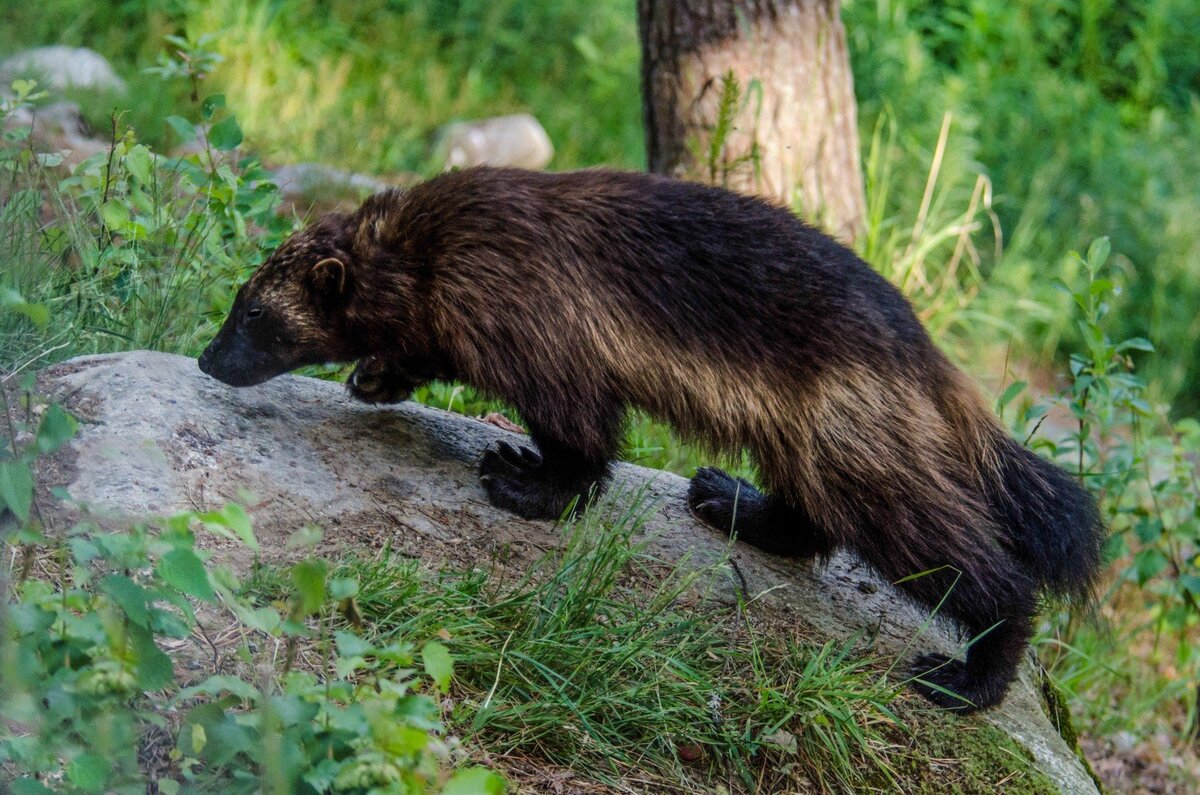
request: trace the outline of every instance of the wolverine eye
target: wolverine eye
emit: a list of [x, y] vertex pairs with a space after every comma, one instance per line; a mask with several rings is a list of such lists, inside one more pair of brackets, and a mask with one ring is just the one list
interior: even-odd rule
[[246, 314], [247, 319], [254, 319], [259, 317], [263, 314], [263, 310], [259, 307], [254, 307], [249, 310]]

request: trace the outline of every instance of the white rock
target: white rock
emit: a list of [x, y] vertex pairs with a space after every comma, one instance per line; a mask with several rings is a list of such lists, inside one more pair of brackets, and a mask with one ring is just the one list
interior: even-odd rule
[[6, 89], [13, 80], [28, 77], [35, 78], [42, 87], [60, 90], [68, 88], [94, 88], [125, 92], [126, 84], [117, 74], [107, 59], [95, 51], [87, 48], [76, 48], [60, 45], [33, 48], [19, 52], [0, 62], [0, 83]]
[[532, 169], [543, 169], [553, 157], [554, 149], [548, 135], [537, 119], [528, 114], [516, 114], [481, 120], [451, 124], [443, 128], [441, 148], [444, 152], [446, 170], [481, 165], [502, 166]]

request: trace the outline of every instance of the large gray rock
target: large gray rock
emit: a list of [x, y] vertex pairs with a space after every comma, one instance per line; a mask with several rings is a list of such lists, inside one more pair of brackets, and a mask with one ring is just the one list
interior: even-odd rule
[[540, 169], [548, 165], [554, 154], [553, 146], [544, 128], [531, 114], [514, 114], [480, 120], [450, 124], [443, 129], [441, 147], [444, 152], [445, 168], [450, 169], [483, 165], [532, 169]]
[[0, 62], [0, 83], [5, 89], [13, 79], [29, 77], [36, 78], [41, 86], [58, 90], [69, 88], [89, 88], [125, 92], [126, 86], [106, 58], [94, 50], [60, 45], [52, 45], [33, 48], [18, 52]]
[[[308, 523], [324, 527], [329, 544], [375, 548], [384, 543], [432, 562], [483, 563], [502, 545], [510, 558], [532, 560], [562, 541], [550, 523], [522, 521], [488, 504], [473, 467], [485, 445], [514, 434], [476, 420], [413, 404], [381, 409], [351, 402], [338, 384], [288, 375], [254, 388], [232, 389], [202, 374], [192, 359], [150, 352], [80, 358], [46, 369], [39, 377], [39, 392], [61, 403], [81, 420], [80, 433], [43, 474], [99, 515], [112, 520], [216, 507], [235, 499], [248, 504], [265, 556], [282, 556], [287, 536]], [[916, 649], [954, 650], [955, 644], [943, 626], [925, 627], [927, 617], [850, 556], [838, 555], [824, 568], [777, 558], [737, 545], [732, 552], [751, 595], [760, 595], [758, 603], [831, 638], [873, 633], [877, 653], [906, 658]], [[725, 538], [692, 520], [685, 503], [686, 481], [675, 475], [623, 464], [616, 468], [614, 487], [626, 494], [643, 489], [654, 509], [645, 530], [651, 555], [693, 567], [709, 566], [730, 552]], [[1093, 783], [1046, 717], [1035, 674], [1027, 665], [1002, 706], [979, 716], [945, 720], [991, 723], [1029, 750], [1039, 769], [1065, 793], [1095, 793]], [[218, 556], [238, 566], [249, 565], [249, 553], [241, 546], [210, 541]]]
[[272, 172], [270, 178], [279, 188], [283, 201], [299, 208], [355, 206], [368, 196], [391, 187], [390, 183], [373, 176], [351, 172], [318, 163], [299, 163], [281, 166]]

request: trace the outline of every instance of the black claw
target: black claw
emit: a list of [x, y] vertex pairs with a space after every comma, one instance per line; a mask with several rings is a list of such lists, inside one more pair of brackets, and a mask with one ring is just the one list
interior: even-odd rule
[[501, 457], [512, 466], [520, 468], [524, 462], [520, 452], [517, 448], [506, 442], [502, 441], [497, 444], [497, 449]]
[[915, 660], [910, 670], [910, 683], [915, 690], [935, 705], [946, 710], [964, 714], [976, 711], [979, 707], [963, 694], [969, 689], [969, 685], [965, 663], [942, 654], [931, 653], [922, 655]]
[[517, 471], [523, 471], [540, 466], [543, 462], [541, 455], [529, 448], [516, 446], [503, 441], [496, 443], [495, 451], [505, 464]]

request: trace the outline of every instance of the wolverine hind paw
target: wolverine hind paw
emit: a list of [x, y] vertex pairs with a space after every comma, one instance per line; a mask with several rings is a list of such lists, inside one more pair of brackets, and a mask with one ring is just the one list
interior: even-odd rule
[[728, 533], [754, 513], [763, 499], [761, 492], [746, 480], [734, 477], [719, 469], [708, 467], [700, 467], [690, 482], [688, 492], [688, 503], [695, 515], [710, 526]]
[[966, 663], [939, 653], [923, 654], [915, 660], [912, 666], [910, 684], [916, 691], [938, 707], [961, 714], [974, 712], [984, 705], [977, 704], [967, 697], [966, 693], [973, 689]]

